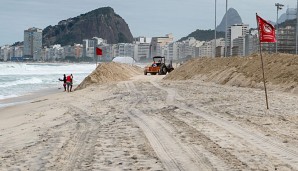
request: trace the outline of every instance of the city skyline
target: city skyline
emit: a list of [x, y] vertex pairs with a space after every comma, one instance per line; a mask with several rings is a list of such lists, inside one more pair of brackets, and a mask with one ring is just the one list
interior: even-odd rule
[[[18, 41], [23, 41], [24, 37], [24, 30], [32, 27], [36, 27], [42, 29], [50, 25], [56, 25], [59, 21], [77, 16], [98, 8], [109, 6], [126, 21], [134, 37], [141, 36], [151, 37], [158, 36], [162, 36], [172, 32], [176, 40], [189, 34], [197, 29], [214, 29], [214, 0], [208, 1], [200, 1], [190, 0], [186, 2], [166, 0], [160, 2], [157, 0], [152, 0], [149, 2], [140, 2], [136, 0], [131, 0], [125, 3], [118, 0], [88, 0], [83, 2], [75, 0], [65, 0], [62, 2], [57, 0], [49, 1], [28, 0], [24, 1], [14, 0], [5, 0], [1, 5], [3, 9], [0, 12], [0, 19], [2, 23], [0, 26], [0, 46], [7, 44], [12, 44]], [[276, 7], [273, 5], [277, 2], [285, 5], [284, 9], [278, 12], [280, 15], [286, 11], [287, 7], [292, 8], [296, 8], [297, 1], [289, 0], [284, 0], [273, 2], [267, 2], [267, 0], [252, 0], [248, 2], [243, 0], [229, 0], [228, 8], [236, 8], [242, 19], [243, 23], [249, 24], [250, 27], [256, 27], [255, 14], [256, 12], [267, 20], [276, 21]], [[225, 12], [225, 0], [217, 0], [217, 26], [220, 22]]]

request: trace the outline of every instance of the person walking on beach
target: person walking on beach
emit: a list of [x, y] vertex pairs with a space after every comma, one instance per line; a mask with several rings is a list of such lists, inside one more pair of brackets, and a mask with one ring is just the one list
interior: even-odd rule
[[67, 90], [67, 92], [71, 92], [72, 90], [72, 84], [73, 80], [72, 82], [73, 78], [72, 73], [70, 76], [69, 74], [66, 78]]
[[73, 81], [73, 75], [71, 73], [71, 80], [70, 91], [72, 91]]
[[63, 81], [64, 92], [65, 90], [66, 92], [66, 75], [64, 73], [63, 79], [60, 79], [59, 77], [59, 81]]

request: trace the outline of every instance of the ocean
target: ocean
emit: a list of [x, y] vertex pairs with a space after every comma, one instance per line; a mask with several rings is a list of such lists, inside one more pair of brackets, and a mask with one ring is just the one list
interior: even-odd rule
[[96, 68], [95, 64], [81, 64], [59, 63], [18, 63], [2, 62], [0, 65], [0, 100], [9, 98], [22, 96], [27, 95], [33, 92], [40, 91], [44, 89], [55, 88], [63, 90], [63, 83], [57, 79], [61, 78], [62, 80], [64, 74], [68, 75], [73, 74], [74, 80], [74, 85], [77, 85]]

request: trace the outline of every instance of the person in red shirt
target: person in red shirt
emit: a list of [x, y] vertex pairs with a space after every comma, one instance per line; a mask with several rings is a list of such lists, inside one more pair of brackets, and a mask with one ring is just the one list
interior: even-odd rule
[[71, 75], [73, 74], [69, 75], [66, 77], [67, 91], [70, 92], [72, 91], [73, 75]]

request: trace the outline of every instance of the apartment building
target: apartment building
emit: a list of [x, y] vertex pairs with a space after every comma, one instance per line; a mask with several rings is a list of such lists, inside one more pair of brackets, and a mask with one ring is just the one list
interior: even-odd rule
[[164, 52], [163, 49], [163, 47], [173, 42], [174, 38], [172, 34], [168, 34], [164, 37], [153, 37], [151, 41], [150, 54], [150, 58], [152, 58], [154, 56], [162, 56]]
[[179, 55], [180, 51], [180, 48], [178, 47], [182, 47], [181, 44], [183, 43], [179, 42], [173, 42], [169, 44], [168, 47], [168, 52], [166, 58], [173, 61], [177, 60], [181, 57]]
[[258, 32], [257, 30], [253, 30], [252, 32], [251, 30], [251, 33], [246, 35], [245, 38], [245, 54], [243, 55], [247, 56], [252, 54], [258, 52], [259, 48], [259, 43]]
[[11, 46], [9, 49], [9, 58], [6, 60], [15, 61], [23, 61], [23, 55], [24, 47], [22, 46]]
[[199, 57], [212, 57], [214, 50], [213, 51], [213, 46], [211, 41], [207, 41], [206, 43], [205, 41], [203, 45], [199, 47]]
[[118, 45], [117, 43], [116, 50], [116, 56], [119, 57], [133, 57], [134, 55], [134, 45], [129, 43], [119, 43]]
[[93, 39], [84, 39], [83, 42], [83, 57], [87, 57], [94, 58], [96, 56], [95, 49], [97, 47], [99, 47], [99, 45], [106, 44], [107, 44], [107, 40], [101, 38], [95, 37], [91, 38]]
[[[219, 57], [224, 55], [224, 50], [225, 42], [223, 38], [219, 38], [219, 39], [203, 42], [204, 43], [200, 46], [199, 47], [199, 57]], [[215, 51], [215, 43], [217, 47]]]
[[42, 41], [42, 29], [40, 29], [33, 27], [34, 28], [29, 28], [29, 29], [24, 31], [24, 57], [27, 59], [32, 59], [37, 61], [41, 60]]
[[223, 57], [225, 53], [225, 42], [224, 38], [219, 38], [218, 40], [217, 38], [216, 44], [215, 57]]
[[14, 49], [14, 53], [13, 57], [15, 57], [19, 58], [23, 57], [24, 47], [25, 46], [15, 46]]
[[64, 53], [65, 55], [64, 50], [64, 48], [59, 44], [55, 45], [53, 45], [50, 50], [50, 53], [53, 59], [56, 60], [60, 60], [65, 58]]
[[286, 53], [295, 54], [296, 52], [296, 38], [295, 40], [296, 34], [296, 28], [292, 26], [287, 26], [284, 28], [279, 28], [278, 33], [279, 31], [277, 42], [278, 40], [278, 52], [282, 53]]
[[101, 48], [103, 53], [103, 56], [98, 60], [103, 60], [112, 61], [115, 56], [116, 58], [117, 44], [103, 44], [98, 47]]
[[134, 53], [133, 57], [136, 61], [140, 61], [141, 59], [141, 61], [148, 60], [150, 57], [150, 48], [151, 38], [146, 37], [142, 36], [140, 37], [138, 37], [134, 38], [133, 45], [134, 43]]
[[152, 39], [152, 38], [141, 36], [137, 37], [135, 37], [133, 41], [133, 44], [141, 44], [146, 43], [150, 44]]
[[239, 42], [239, 39], [238, 41], [234, 41], [234, 39], [235, 39], [242, 36], [243, 37], [245, 37], [246, 33], [247, 35], [249, 31], [249, 25], [247, 24], [235, 24], [231, 26], [230, 26], [227, 33], [227, 46], [230, 48], [227, 48], [227, 56], [232, 56], [236, 56], [238, 54], [235, 54], [233, 55], [233, 47], [234, 49], [234, 53], [235, 51], [236, 53], [235, 49], [237, 49], [237, 45], [239, 47], [237, 44], [233, 44]]
[[93, 58], [95, 54], [95, 46], [97, 45], [96, 40], [88, 39], [84, 39], [83, 42], [83, 57], [86, 57]]
[[139, 60], [143, 61], [148, 59], [149, 58], [150, 44], [148, 43], [137, 43], [139, 44], [134, 44], [134, 53], [133, 58], [137, 61], [141, 61]]
[[2, 46], [0, 50], [0, 61], [5, 61], [9, 60], [10, 54], [10, 46], [8, 45], [4, 45], [6, 46]]
[[191, 57], [195, 56], [195, 48], [194, 48], [196, 45], [197, 40], [193, 37], [189, 37], [188, 39], [182, 42], [182, 52], [180, 58], [184, 58]]
[[232, 56], [245, 56], [245, 38], [244, 36], [240, 36], [236, 38], [233, 41], [232, 52]]
[[[277, 46], [278, 44], [277, 50], [279, 53], [283, 53], [296, 54], [296, 28], [292, 26], [287, 26], [283, 28], [279, 28], [277, 38]], [[275, 53], [276, 51], [276, 43], [262, 43], [262, 50], [265, 51]]]

